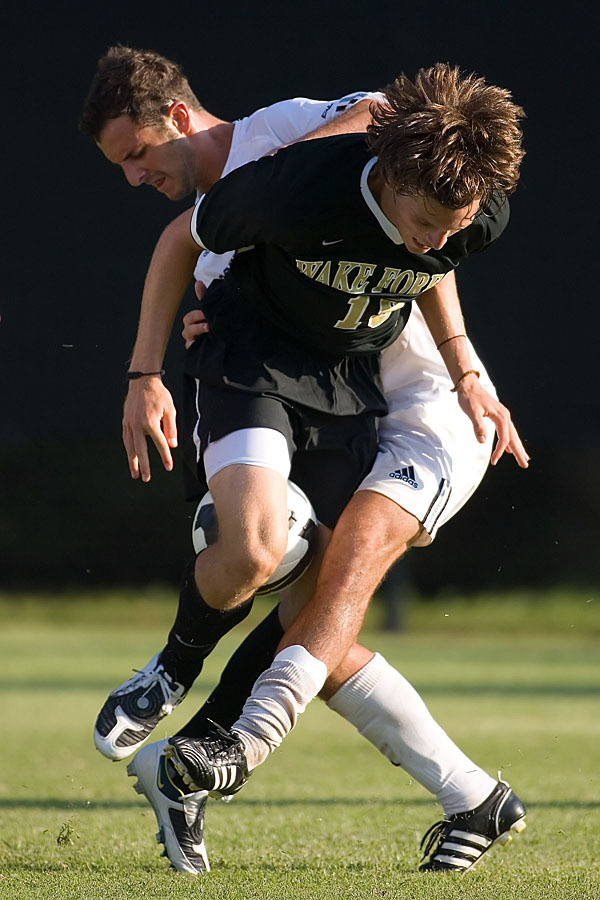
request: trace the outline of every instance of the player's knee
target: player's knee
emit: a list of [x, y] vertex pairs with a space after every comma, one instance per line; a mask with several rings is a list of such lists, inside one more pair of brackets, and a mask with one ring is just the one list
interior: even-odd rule
[[255, 589], [263, 585], [277, 568], [285, 552], [287, 543], [287, 533], [268, 530], [251, 535], [246, 535], [243, 541], [233, 542], [225, 552], [228, 570], [236, 583]]
[[234, 583], [240, 587], [255, 590], [264, 584], [274, 572], [283, 554], [279, 556], [262, 548], [245, 553], [237, 552], [228, 558], [228, 568], [230, 576]]
[[391, 563], [404, 554], [407, 549], [407, 539], [405, 534], [396, 531], [392, 528], [386, 527], [381, 527], [376, 533], [372, 532], [372, 537], [375, 542], [378, 549], [378, 555], [383, 562]]
[[[340, 520], [350, 530], [352, 543], [355, 547], [358, 556], [369, 548], [377, 548], [376, 557], [385, 569], [395, 561], [404, 555], [422, 531], [421, 525], [416, 517], [388, 498], [369, 491], [358, 491]], [[353, 523], [359, 523], [358, 533]]]

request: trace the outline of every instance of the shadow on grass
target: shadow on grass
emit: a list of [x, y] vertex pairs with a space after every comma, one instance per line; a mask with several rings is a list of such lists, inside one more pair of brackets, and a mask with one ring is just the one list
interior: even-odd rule
[[[44, 798], [6, 798], [0, 798], [0, 809], [55, 809], [67, 811], [79, 811], [144, 809], [148, 809], [148, 804], [142, 800], [107, 800], [95, 801], [78, 800], [74, 801], [56, 797]], [[362, 798], [345, 798], [294, 798], [259, 800], [247, 800], [236, 798], [235, 807], [258, 807], [327, 806], [344, 806], [357, 807], [374, 805], [383, 806], [401, 805], [406, 806], [425, 806], [434, 803], [430, 799], [422, 798], [406, 801], [398, 799]]]
[[42, 798], [9, 798], [0, 798], [0, 809], [35, 809], [48, 810], [52, 809], [68, 811], [79, 810], [125, 810], [138, 808], [147, 810], [148, 804], [141, 800], [115, 800], [93, 801], [80, 800], [74, 801], [56, 797]]
[[[427, 684], [419, 683], [417, 687], [419, 692], [431, 696], [441, 695], [490, 696], [554, 696], [561, 697], [594, 696], [598, 695], [598, 685], [593, 683], [575, 684], [505, 684], [501, 683], [483, 684]], [[91, 691], [108, 694], [115, 686], [114, 682], [93, 679], [83, 680], [56, 679], [39, 681], [24, 681], [4, 679], [0, 681], [0, 691], [48, 692], [59, 691]]]
[[[434, 805], [433, 798], [391, 799], [374, 797], [368, 798], [322, 797], [318, 798], [244, 799], [238, 797], [234, 802], [234, 808], [269, 808], [304, 807], [358, 807], [381, 806], [424, 807]], [[55, 809], [67, 811], [80, 810], [92, 811], [101, 810], [113, 810], [148, 809], [148, 804], [141, 800], [110, 800], [92, 801], [80, 800], [74, 801], [56, 797], [44, 798], [6, 798], [0, 798], [0, 809]], [[527, 802], [528, 810], [541, 809], [600, 809], [600, 801], [581, 801], [565, 799]]]

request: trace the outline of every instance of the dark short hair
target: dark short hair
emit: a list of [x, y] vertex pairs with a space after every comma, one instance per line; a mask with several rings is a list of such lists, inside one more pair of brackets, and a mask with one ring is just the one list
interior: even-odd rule
[[164, 126], [166, 109], [173, 101], [180, 100], [196, 111], [201, 111], [202, 107], [178, 64], [153, 51], [136, 49], [121, 45], [111, 47], [100, 59], [79, 119], [79, 128], [85, 135], [97, 140], [108, 120], [127, 114], [139, 126]]
[[442, 205], [452, 209], [461, 209], [479, 197], [483, 209], [489, 206], [493, 194], [508, 195], [515, 190], [519, 177], [519, 168], [524, 154], [519, 120], [525, 115], [522, 108], [513, 103], [509, 91], [489, 84], [475, 74], [462, 75], [459, 69], [444, 63], [437, 63], [432, 67], [419, 70], [413, 83], [403, 74], [384, 90], [387, 103], [372, 106], [374, 124], [369, 127], [367, 138], [370, 149], [379, 159], [380, 172], [395, 192], [402, 194], [432, 196]]

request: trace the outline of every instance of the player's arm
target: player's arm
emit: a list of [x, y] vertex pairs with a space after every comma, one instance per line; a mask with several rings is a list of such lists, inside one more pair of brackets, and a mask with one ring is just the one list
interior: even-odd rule
[[484, 418], [489, 418], [494, 424], [498, 439], [491, 458], [492, 465], [496, 464], [505, 451], [513, 454], [519, 466], [524, 468], [528, 466], [529, 459], [510, 416], [510, 412], [481, 385], [477, 374], [473, 369], [468, 345], [465, 335], [465, 327], [457, 291], [454, 273], [451, 272], [435, 286], [421, 295], [417, 301], [454, 385], [460, 406], [472, 421], [477, 440], [483, 443], [486, 439]]
[[297, 140], [308, 140], [340, 134], [356, 133], [365, 132], [368, 126], [374, 122], [371, 113], [371, 104], [375, 101], [371, 98], [358, 101], [353, 105], [322, 125], [306, 134]]
[[350, 95], [339, 100], [328, 103], [300, 98], [280, 102], [264, 110], [265, 123], [274, 135], [280, 136], [280, 143], [268, 155], [274, 155], [282, 148], [299, 142], [341, 134], [364, 132], [373, 121], [371, 113], [371, 104], [385, 101], [385, 96], [380, 93], [360, 93], [354, 97]]
[[[136, 372], [157, 372], [161, 370], [165, 352], [176, 314], [186, 289], [192, 277], [199, 250], [190, 237], [190, 221], [191, 211], [187, 211], [169, 224], [160, 237], [153, 254], [146, 278], [142, 299], [138, 330], [129, 370]], [[123, 412], [123, 438], [132, 478], [141, 477], [144, 482], [149, 481], [151, 476], [146, 437], [152, 438], [166, 470], [172, 470], [171, 448], [177, 445], [175, 409], [171, 395], [158, 375], [151, 375], [130, 381]]]

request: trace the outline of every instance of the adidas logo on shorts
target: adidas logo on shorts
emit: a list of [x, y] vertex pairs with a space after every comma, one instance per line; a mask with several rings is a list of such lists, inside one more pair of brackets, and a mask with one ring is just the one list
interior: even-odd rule
[[415, 488], [419, 487], [418, 483], [415, 478], [414, 466], [407, 466], [395, 470], [389, 473], [389, 477], [400, 480]]

